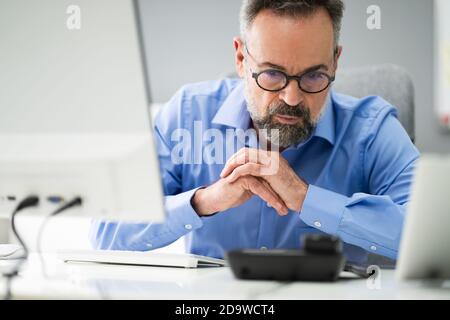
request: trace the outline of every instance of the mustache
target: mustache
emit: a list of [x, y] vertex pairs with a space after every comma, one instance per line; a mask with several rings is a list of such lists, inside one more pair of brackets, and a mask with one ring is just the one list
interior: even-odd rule
[[300, 104], [296, 106], [290, 106], [283, 102], [281, 102], [276, 104], [269, 107], [268, 114], [271, 118], [272, 117], [276, 115], [283, 115], [297, 117], [305, 118], [305, 117], [309, 118], [310, 116], [310, 112], [308, 108], [304, 105]]

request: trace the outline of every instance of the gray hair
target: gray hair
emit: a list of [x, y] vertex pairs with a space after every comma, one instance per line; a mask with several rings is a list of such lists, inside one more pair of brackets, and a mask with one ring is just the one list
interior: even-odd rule
[[240, 28], [241, 36], [245, 39], [246, 34], [257, 15], [263, 10], [269, 10], [280, 16], [295, 17], [307, 17], [315, 13], [320, 8], [325, 8], [330, 16], [333, 25], [334, 35], [334, 43], [337, 47], [339, 40], [341, 27], [344, 8], [344, 4], [342, 0], [243, 0], [240, 12]]

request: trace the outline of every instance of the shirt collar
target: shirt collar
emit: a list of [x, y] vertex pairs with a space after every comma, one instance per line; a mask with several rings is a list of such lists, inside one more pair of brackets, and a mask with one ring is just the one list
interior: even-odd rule
[[[212, 123], [245, 130], [250, 128], [250, 123], [251, 119], [248, 111], [244, 93], [244, 83], [240, 82], [229, 94], [222, 105], [217, 112], [212, 121]], [[334, 145], [335, 141], [335, 130], [333, 100], [333, 92], [330, 92], [325, 107], [324, 105], [325, 110], [314, 131], [311, 137], [319, 137], [327, 140], [330, 144]], [[299, 144], [299, 146], [304, 144], [312, 139], [308, 139], [306, 142]]]
[[333, 146], [335, 142], [335, 118], [333, 104], [333, 92], [330, 92], [327, 98], [327, 101], [324, 107], [325, 109], [321, 119], [318, 122], [313, 136], [319, 137], [324, 139], [328, 141]]
[[250, 127], [250, 123], [251, 119], [248, 111], [244, 93], [244, 85], [242, 80], [230, 93], [225, 100], [217, 112], [212, 121], [213, 124], [217, 124], [246, 130]]

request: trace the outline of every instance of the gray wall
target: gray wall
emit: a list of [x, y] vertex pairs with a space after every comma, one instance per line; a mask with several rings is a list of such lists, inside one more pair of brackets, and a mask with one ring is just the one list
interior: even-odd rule
[[[341, 61], [341, 67], [352, 67], [383, 63], [394, 63], [404, 67], [411, 74], [415, 87], [416, 115], [416, 144], [422, 152], [450, 152], [450, 135], [440, 132], [434, 110], [433, 91], [433, 2], [429, 0], [346, 0], [346, 9], [342, 34], [342, 41], [344, 52]], [[190, 1], [174, 0], [168, 2], [160, 0], [140, 0], [141, 5], [146, 43], [152, 95], [154, 102], [165, 102], [182, 84], [216, 78], [222, 74], [234, 70], [232, 38], [239, 33], [238, 14], [241, 0], [194, 0]], [[366, 8], [373, 3], [381, 7], [382, 30], [368, 30], [366, 26]]]
[[[347, 7], [344, 20], [342, 34], [342, 43], [344, 47], [344, 51], [341, 62], [341, 67], [352, 67], [370, 64], [389, 63], [395, 63], [405, 68], [411, 75], [415, 88], [415, 97], [416, 113], [415, 117], [416, 137], [416, 144], [422, 152], [450, 152], [450, 136], [442, 133], [439, 128], [435, 111], [433, 91], [433, 0], [346, 0]], [[372, 4], [377, 4], [381, 9], [382, 26], [380, 30], [367, 30], [366, 25], [366, 8]]]
[[233, 50], [233, 37], [239, 34], [238, 20], [240, 0], [193, 0], [189, 1], [181, 0], [166, 1], [162, 0], [140, 0], [140, 4], [149, 70], [151, 90], [153, 101], [158, 103], [167, 101], [177, 89], [186, 83], [214, 79], [227, 72], [234, 71]]

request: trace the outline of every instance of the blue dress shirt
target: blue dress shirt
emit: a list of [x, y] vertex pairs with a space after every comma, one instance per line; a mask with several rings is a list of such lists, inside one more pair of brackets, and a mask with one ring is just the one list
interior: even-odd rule
[[[242, 81], [234, 78], [188, 85], [181, 88], [156, 116], [154, 127], [162, 176], [167, 217], [163, 224], [143, 224], [95, 220], [92, 224], [90, 238], [94, 247], [98, 249], [146, 251], [167, 245], [185, 235], [187, 250], [191, 253], [222, 258], [225, 251], [238, 248], [301, 248], [301, 235], [321, 232], [338, 236], [344, 241], [344, 252], [349, 260], [363, 262], [369, 252], [396, 259], [414, 171], [419, 155], [418, 151], [397, 119], [395, 108], [380, 97], [373, 96], [359, 99], [332, 92], [324, 113], [312, 135], [306, 142], [286, 149], [282, 153], [293, 169], [309, 186], [301, 212], [290, 212], [287, 216], [281, 217], [259, 197], [255, 196], [242, 205], [208, 217], [198, 217], [191, 204], [191, 198], [198, 188], [211, 184], [217, 181], [227, 159], [232, 154], [226, 154], [224, 162], [198, 161], [174, 162], [170, 154], [179, 141], [174, 141], [172, 134], [177, 129], [187, 129], [193, 136], [200, 123], [203, 129], [218, 129], [224, 136], [227, 130], [248, 129], [251, 122], [246, 106]], [[200, 149], [204, 149], [208, 142], [202, 141]], [[255, 147], [250, 140], [248, 147]]]

